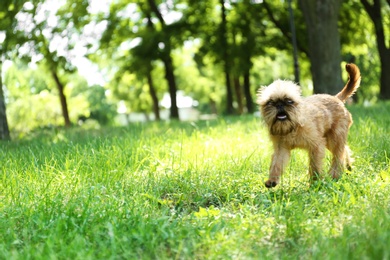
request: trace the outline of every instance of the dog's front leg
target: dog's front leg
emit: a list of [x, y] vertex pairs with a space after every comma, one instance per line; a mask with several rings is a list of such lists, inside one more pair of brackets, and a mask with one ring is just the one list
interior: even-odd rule
[[265, 186], [268, 188], [274, 187], [280, 182], [280, 178], [289, 160], [290, 156], [290, 150], [287, 149], [282, 147], [275, 147], [275, 151], [272, 157], [271, 167], [270, 168], [269, 179], [265, 182]]

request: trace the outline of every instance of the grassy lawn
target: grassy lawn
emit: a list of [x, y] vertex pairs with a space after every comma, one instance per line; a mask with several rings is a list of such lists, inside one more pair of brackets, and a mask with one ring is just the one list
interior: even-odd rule
[[[267, 178], [272, 150], [264, 127], [260, 119], [249, 116], [221, 118], [217, 120], [191, 123], [183, 122], [138, 124], [120, 128], [106, 128], [98, 130], [49, 130], [9, 143], [0, 143], [0, 259], [306, 259], [390, 259], [390, 103], [366, 107], [354, 106], [350, 108], [354, 121], [349, 137], [349, 144], [354, 153], [355, 162], [353, 171], [336, 182], [328, 179], [310, 186], [308, 181], [306, 152], [295, 150], [281, 184], [270, 191], [263, 184]], [[331, 158], [328, 154], [327, 167]]]

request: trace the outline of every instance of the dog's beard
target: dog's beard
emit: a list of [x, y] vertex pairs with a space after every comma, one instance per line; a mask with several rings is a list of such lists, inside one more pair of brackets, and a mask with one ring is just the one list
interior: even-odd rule
[[296, 123], [288, 119], [287, 119], [283, 121], [276, 120], [270, 127], [270, 132], [272, 135], [283, 136], [288, 134], [292, 132], [296, 129], [297, 125]]
[[288, 134], [294, 132], [300, 124], [299, 125], [297, 114], [297, 109], [296, 105], [287, 107], [283, 111], [279, 111], [276, 107], [272, 105], [264, 105], [262, 108], [262, 113], [265, 121], [268, 126], [271, 135], [279, 136], [283, 136]]

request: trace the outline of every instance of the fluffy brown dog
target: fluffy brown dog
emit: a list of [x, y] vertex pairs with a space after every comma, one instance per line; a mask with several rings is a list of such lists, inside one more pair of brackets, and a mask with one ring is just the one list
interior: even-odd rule
[[272, 140], [274, 151], [270, 168], [269, 178], [265, 183], [266, 187], [270, 188], [275, 186], [279, 183], [281, 175], [290, 157], [290, 151], [295, 148], [299, 148], [306, 149], [309, 154], [309, 173], [311, 180], [316, 180], [322, 172], [322, 164], [325, 156], [326, 148], [333, 154], [332, 164], [329, 173], [334, 179], [339, 178], [344, 170], [345, 166], [350, 170], [352, 161], [347, 143], [348, 130], [352, 123], [351, 115], [345, 107], [344, 102], [356, 91], [360, 84], [360, 72], [357, 66], [353, 64], [347, 64], [346, 69], [349, 75], [349, 80], [343, 89], [335, 96], [324, 94], [315, 95], [305, 98], [301, 97], [301, 90], [297, 85], [290, 81], [277, 80], [268, 86], [263, 88], [259, 91], [257, 101], [260, 106], [261, 113], [268, 127], [271, 140]]

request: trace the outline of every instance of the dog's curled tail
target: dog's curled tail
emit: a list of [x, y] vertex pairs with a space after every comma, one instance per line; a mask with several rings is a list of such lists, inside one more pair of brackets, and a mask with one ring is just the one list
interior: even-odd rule
[[360, 85], [361, 77], [360, 71], [358, 67], [354, 64], [350, 63], [351, 64], [346, 64], [346, 71], [347, 71], [349, 75], [349, 79], [345, 86], [344, 87], [336, 96], [338, 98], [342, 101], [344, 102], [355, 93], [359, 86]]

